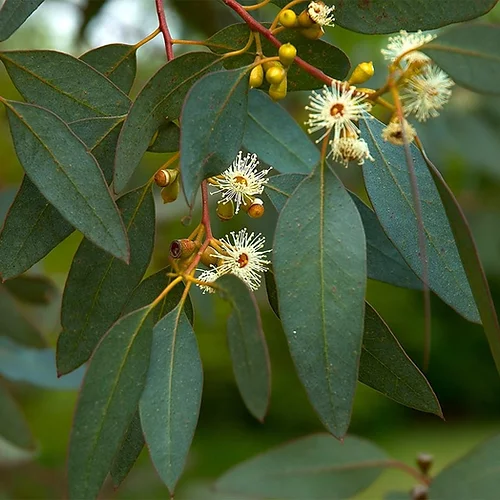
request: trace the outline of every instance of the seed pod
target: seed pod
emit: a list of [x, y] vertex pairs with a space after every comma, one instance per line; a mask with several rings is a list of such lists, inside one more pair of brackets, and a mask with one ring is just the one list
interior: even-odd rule
[[311, 27], [315, 24], [316, 24], [310, 17], [306, 9], [298, 16], [297, 20], [299, 26], [303, 28], [307, 28]]
[[249, 86], [252, 88], [256, 88], [261, 86], [263, 82], [264, 78], [264, 71], [262, 65], [258, 65], [252, 69], [249, 79]]
[[164, 187], [169, 185], [173, 183], [177, 179], [178, 175], [178, 171], [174, 169], [161, 169], [156, 172], [154, 179], [155, 183], [160, 187]]
[[277, 85], [281, 83], [286, 77], [286, 72], [282, 66], [278, 66], [274, 66], [270, 68], [266, 72], [266, 79], [269, 84], [273, 85]]
[[203, 252], [200, 259], [203, 264], [208, 267], [215, 266], [216, 268], [219, 263], [219, 258], [217, 258], [214, 254], [214, 249], [210, 246], [208, 246]]
[[173, 183], [167, 186], [162, 188], [161, 192], [161, 196], [163, 200], [164, 203], [170, 203], [176, 200], [179, 194], [180, 187], [178, 178]]
[[361, 84], [365, 82], [371, 78], [374, 74], [374, 69], [373, 62], [365, 62], [358, 64], [356, 68], [353, 71], [348, 81], [349, 83], [354, 85]]
[[302, 29], [300, 31], [303, 36], [311, 40], [316, 40], [320, 38], [324, 33], [324, 31], [322, 27], [318, 24], [314, 24], [314, 25], [308, 28]]
[[417, 464], [419, 468], [423, 475], [427, 476], [430, 469], [433, 463], [434, 458], [432, 455], [425, 453], [420, 453], [417, 458]]
[[197, 244], [193, 241], [188, 239], [178, 239], [172, 241], [170, 245], [170, 251], [169, 249], [170, 256], [174, 259], [186, 258], [194, 253], [197, 248]]
[[410, 493], [411, 495], [411, 499], [414, 500], [427, 500], [429, 499], [428, 492], [428, 486], [421, 484], [417, 484], [419, 485], [414, 486]]
[[297, 54], [297, 50], [294, 45], [290, 44], [291, 43], [287, 43], [280, 46], [279, 52], [280, 62], [286, 67], [290, 66], [293, 62]]
[[284, 78], [282, 82], [277, 85], [271, 85], [269, 91], [269, 96], [275, 101], [277, 101], [282, 99], [286, 97], [287, 93], [287, 78]]
[[254, 198], [253, 202], [246, 208], [246, 211], [250, 217], [255, 218], [259, 218], [263, 216], [265, 211], [264, 205], [263, 201], [259, 198]]
[[229, 202], [222, 202], [218, 203], [216, 208], [216, 212], [220, 220], [225, 221], [227, 221], [233, 218], [235, 213], [234, 203], [231, 201], [227, 201]]
[[287, 9], [280, 13], [279, 20], [280, 24], [286, 28], [294, 28], [298, 26], [298, 22], [296, 13], [291, 9]]

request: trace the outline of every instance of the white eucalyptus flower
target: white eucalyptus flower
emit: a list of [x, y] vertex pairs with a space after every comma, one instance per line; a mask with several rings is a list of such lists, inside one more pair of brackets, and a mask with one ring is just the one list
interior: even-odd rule
[[[208, 283], [212, 283], [217, 280], [217, 279], [221, 274], [219, 273], [217, 268], [212, 266], [210, 269], [204, 269], [206, 270], [198, 269], [202, 273], [196, 278], [200, 281]], [[215, 289], [212, 287], [207, 285], [207, 286], [197, 283], [197, 286], [201, 289], [203, 293], [214, 293]]]
[[443, 71], [435, 65], [424, 67], [422, 72], [410, 78], [402, 89], [401, 94], [401, 98], [405, 115], [414, 114], [417, 120], [423, 122], [432, 117], [437, 117], [440, 111], [449, 100], [452, 93], [451, 88], [454, 84], [453, 80]]
[[382, 137], [384, 141], [392, 143], [392, 144], [401, 146], [404, 145], [403, 134], [403, 128], [404, 126], [404, 131], [407, 142], [412, 143], [416, 135], [416, 132], [413, 126], [406, 120], [403, 121], [403, 127], [399, 119], [389, 121], [391, 122], [386, 126], [382, 132]]
[[342, 137], [338, 139], [330, 142], [331, 150], [334, 160], [342, 164], [347, 168], [350, 161], [355, 161], [359, 165], [363, 165], [366, 160], [374, 161], [374, 158], [371, 156], [368, 145], [364, 139], [357, 137]]
[[222, 193], [222, 199], [217, 203], [226, 203], [230, 201], [234, 202], [235, 206], [235, 213], [238, 213], [240, 206], [257, 195], [262, 193], [265, 185], [269, 181], [265, 177], [272, 168], [259, 171], [257, 169], [259, 162], [256, 154], [247, 154], [244, 158], [241, 150], [230, 167], [214, 179], [215, 184], [219, 189], [210, 194]]
[[320, 1], [311, 1], [308, 6], [307, 12], [311, 20], [322, 27], [325, 26], [334, 26], [335, 18], [334, 14], [335, 6], [327, 6], [324, 2]]
[[333, 140], [335, 141], [344, 136], [357, 136], [359, 131], [355, 123], [371, 109], [371, 104], [366, 101], [366, 95], [361, 93], [356, 93], [356, 88], [345, 83], [338, 85], [333, 82], [331, 88], [326, 86], [319, 92], [313, 91], [310, 97], [310, 105], [306, 106], [306, 110], [310, 111], [309, 120], [304, 123], [309, 127], [308, 132], [313, 133], [324, 128], [326, 132], [315, 142], [319, 142], [333, 130]]
[[389, 37], [389, 42], [386, 49], [382, 49], [381, 52], [385, 59], [392, 62], [401, 57], [401, 61], [410, 64], [416, 62], [425, 62], [429, 61], [429, 57], [425, 54], [415, 49], [417, 49], [433, 40], [437, 36], [432, 34], [425, 34], [420, 30], [414, 33], [409, 33], [405, 30], [401, 30], [399, 35]]

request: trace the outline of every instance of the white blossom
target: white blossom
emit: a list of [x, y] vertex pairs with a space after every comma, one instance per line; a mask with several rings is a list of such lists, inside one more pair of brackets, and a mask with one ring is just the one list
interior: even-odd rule
[[404, 145], [403, 134], [403, 127], [404, 127], [405, 136], [408, 143], [412, 143], [416, 135], [416, 132], [413, 126], [406, 120], [403, 121], [403, 126], [402, 126], [400, 120], [397, 119], [389, 121], [391, 122], [386, 126], [382, 132], [382, 137], [384, 141], [389, 142], [396, 145]]
[[[221, 275], [216, 267], [213, 266], [209, 269], [201, 270], [200, 268], [201, 274], [196, 279], [202, 282], [211, 283], [217, 280], [217, 278]], [[207, 285], [207, 286], [197, 283], [198, 287], [202, 290], [203, 293], [214, 293], [215, 289], [212, 287]]]
[[356, 137], [342, 137], [338, 139], [331, 141], [331, 150], [334, 160], [342, 164], [347, 168], [350, 161], [356, 161], [358, 165], [363, 165], [366, 159], [373, 161], [375, 159], [371, 156], [368, 145], [364, 139]]
[[389, 42], [386, 49], [382, 49], [381, 52], [386, 60], [393, 62], [397, 59], [401, 57], [401, 61], [405, 62], [409, 64], [416, 62], [425, 62], [429, 61], [429, 57], [425, 54], [415, 49], [417, 49], [433, 40], [437, 35], [425, 34], [420, 30], [414, 33], [409, 33], [405, 30], [401, 30], [399, 35], [389, 37]]
[[327, 6], [324, 2], [320, 1], [313, 1], [309, 3], [307, 10], [309, 16], [311, 20], [322, 27], [325, 26], [334, 26], [335, 18], [334, 14], [335, 6]]

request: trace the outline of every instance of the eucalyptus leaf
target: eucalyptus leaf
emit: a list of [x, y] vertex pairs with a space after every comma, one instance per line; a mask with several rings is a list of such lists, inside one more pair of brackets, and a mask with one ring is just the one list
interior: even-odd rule
[[53, 300], [57, 293], [57, 289], [54, 283], [47, 277], [40, 275], [23, 275], [5, 282], [4, 287], [15, 297], [22, 302], [30, 304], [47, 304]]
[[273, 248], [273, 262], [278, 292], [282, 323], [297, 371], [312, 404], [326, 428], [337, 437], [344, 436], [349, 425], [357, 377], [363, 331], [364, 301], [366, 282], [366, 244], [361, 218], [349, 195], [333, 172], [328, 167], [319, 167], [300, 184], [282, 210], [278, 220]]
[[63, 329], [58, 339], [57, 348], [57, 368], [59, 374], [69, 373], [88, 360], [100, 339], [114, 322], [119, 318], [122, 310], [129, 297], [142, 278], [149, 264], [154, 244], [155, 228], [155, 214], [154, 201], [150, 186], [146, 185], [122, 196], [117, 202], [127, 228], [131, 252], [130, 264], [126, 264], [98, 248], [86, 239], [82, 242], [75, 255], [67, 280], [62, 302], [61, 321]]
[[180, 128], [175, 122], [167, 122], [159, 127], [158, 134], [151, 145], [149, 146], [148, 151], [153, 152], [161, 153], [178, 151], [180, 147]]
[[140, 401], [140, 415], [145, 437], [153, 463], [158, 473], [172, 495], [186, 462], [187, 456], [196, 427], [200, 408], [203, 382], [203, 373], [196, 338], [192, 327], [180, 304], [170, 312], [154, 327], [152, 354], [146, 386]]
[[217, 279], [216, 283], [220, 295], [232, 304], [232, 312], [227, 321], [227, 338], [235, 377], [241, 394], [247, 408], [258, 420], [263, 421], [268, 409], [271, 389], [271, 376], [269, 355], [261, 322], [259, 310], [255, 297], [243, 281], [233, 275], [224, 275]]
[[45, 0], [5, 0], [5, 1], [0, 9], [0, 42], [4, 41], [12, 35], [26, 20], [43, 2]]
[[243, 139], [248, 105], [248, 68], [229, 71], [220, 71], [206, 75], [195, 84], [188, 95], [182, 111], [181, 124], [181, 149], [180, 166], [183, 189], [189, 205], [193, 205], [195, 196], [201, 182], [205, 178], [219, 174], [231, 164], [239, 150]]
[[121, 217], [109, 191], [102, 173], [93, 156], [89, 154], [85, 146], [61, 119], [51, 112], [38, 106], [11, 101], [4, 101], [8, 111], [8, 116], [17, 156], [31, 180], [47, 199], [74, 227], [78, 229], [91, 241], [113, 255], [125, 261], [129, 259], [128, 243]]

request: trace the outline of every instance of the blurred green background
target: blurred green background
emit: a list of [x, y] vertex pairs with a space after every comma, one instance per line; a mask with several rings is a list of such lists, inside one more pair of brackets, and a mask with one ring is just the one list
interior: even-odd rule
[[[373, 440], [397, 458], [412, 463], [419, 452], [433, 453], [439, 469], [486, 437], [500, 431], [500, 383], [482, 329], [465, 321], [433, 296], [433, 333], [431, 362], [428, 377], [441, 402], [446, 421], [399, 406], [369, 388], [359, 385], [350, 432]], [[273, 374], [273, 390], [270, 411], [263, 426], [252, 419], [243, 406], [234, 383], [225, 338], [226, 303], [194, 291], [196, 329], [205, 371], [204, 393], [200, 419], [186, 471], [180, 483], [176, 498], [192, 500], [209, 498], [209, 482], [235, 463], [281, 442], [322, 429], [293, 370], [283, 332], [268, 305], [263, 289], [259, 293], [264, 328], [270, 348]], [[500, 100], [456, 88], [451, 103], [439, 118], [419, 128], [425, 147], [446, 177], [470, 220], [495, 299], [500, 305]], [[0, 45], [0, 50], [46, 48], [65, 51], [78, 55], [92, 47], [114, 42], [135, 43], [157, 27], [153, 0], [47, 0], [12, 38]], [[46, 389], [6, 380], [7, 385], [22, 407], [39, 446], [34, 460], [14, 462], [8, 459], [0, 443], [0, 499], [57, 498], [65, 497], [65, 460], [76, 391]], [[418, 293], [370, 281], [367, 298], [383, 316], [414, 361], [420, 364], [422, 358], [423, 332], [422, 296]], [[237, 19], [216, 1], [172, 0], [165, 4], [174, 38], [204, 38]], [[385, 68], [379, 52], [387, 37], [357, 35], [335, 27], [325, 37], [348, 53], [354, 66], [361, 61], [374, 60], [377, 75], [368, 83], [374, 88], [385, 79]], [[108, 483], [101, 497], [130, 499], [169, 498], [144, 451], [138, 464], [117, 493]], [[182, 226], [181, 219], [187, 212], [183, 199], [171, 205], [157, 204], [158, 224], [156, 249], [150, 273], [166, 265], [169, 241], [189, 234], [192, 228]], [[14, 153], [4, 109], [0, 109], [0, 221], [22, 178], [22, 171]], [[48, 275], [62, 291], [71, 260], [82, 237], [72, 235], [31, 271]], [[162, 41], [159, 37], [139, 51], [139, 72], [133, 95], [165, 61]], [[227, 223], [215, 222], [214, 233], [219, 236], [245, 225], [267, 234], [270, 247], [276, 215], [269, 202], [264, 219], [250, 222], [244, 213]], [[359, 498], [380, 499], [385, 491], [412, 488], [412, 479], [397, 471], [388, 471]], [[52, 345], [58, 336], [58, 297], [48, 309], [25, 308], [24, 313], [42, 327]], [[153, 173], [169, 156], [147, 152], [140, 171], [132, 182], [137, 185]], [[354, 167], [339, 172], [348, 187], [363, 195], [360, 172]], [[20, 99], [2, 66], [0, 70], [0, 94], [6, 98]], [[302, 122], [304, 95], [292, 95], [283, 104]], [[500, 7], [487, 16], [490, 22], [500, 22]], [[258, 15], [263, 19], [277, 11], [271, 5]]]

